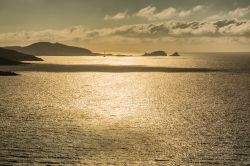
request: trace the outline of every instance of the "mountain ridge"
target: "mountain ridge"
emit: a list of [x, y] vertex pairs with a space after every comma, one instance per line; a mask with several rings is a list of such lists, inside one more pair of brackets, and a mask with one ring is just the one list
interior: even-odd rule
[[17, 46], [13, 46], [5, 47], [6, 48], [24, 53], [28, 54], [32, 54], [38, 56], [93, 56], [98, 54], [94, 53], [88, 49], [79, 47], [71, 46], [59, 43], [42, 42], [38, 42], [24, 47]]

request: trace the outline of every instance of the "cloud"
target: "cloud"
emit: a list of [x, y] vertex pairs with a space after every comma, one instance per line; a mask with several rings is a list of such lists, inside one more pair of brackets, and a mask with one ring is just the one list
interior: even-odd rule
[[154, 15], [155, 19], [161, 19], [159, 20], [169, 19], [176, 15], [176, 9], [174, 8], [168, 8], [166, 9], [165, 9], [162, 11]]
[[157, 8], [153, 6], [149, 6], [140, 10], [136, 13], [136, 16], [140, 17], [144, 17], [150, 20], [151, 18], [152, 20], [152, 16], [156, 13], [154, 12], [158, 9]]
[[206, 8], [202, 5], [199, 5], [195, 6], [192, 10], [195, 12], [197, 12], [205, 9]]
[[123, 12], [120, 12], [116, 14], [113, 16], [106, 15], [104, 18], [104, 20], [120, 20], [125, 19], [128, 15], [127, 16], [128, 10], [127, 10]]
[[[199, 5], [193, 7], [188, 10], [184, 10], [178, 9], [171, 7], [164, 9], [160, 11], [157, 11], [157, 7], [151, 5], [141, 9], [132, 16], [134, 16], [144, 18], [150, 21], [157, 21], [178, 19], [179, 20], [183, 20], [188, 17], [191, 18], [196, 15], [196, 14], [204, 11], [208, 9], [208, 7], [207, 6]], [[210, 16], [206, 18], [205, 19], [205, 20], [212, 21], [223, 19], [241, 19], [247, 16], [250, 12], [250, 6], [246, 7], [240, 8], [237, 8], [234, 10], [226, 12], [221, 12], [215, 15]], [[119, 20], [124, 19], [129, 16], [128, 11], [127, 9], [126, 11], [117, 13], [113, 16], [106, 15], [104, 19], [107, 20]]]
[[177, 15], [180, 17], [186, 17], [190, 15], [191, 15], [191, 11], [189, 10], [187, 11], [182, 11]]
[[250, 36], [250, 21], [228, 20], [220, 20], [222, 21], [202, 22], [183, 22], [185, 21], [171, 22], [158, 23], [150, 24], [142, 24], [126, 25], [118, 27], [111, 28], [93, 29], [88, 29], [81, 26], [72, 27], [61, 30], [48, 30], [33, 32], [35, 31], [25, 31], [12, 33], [8, 33], [0, 34], [0, 43], [3, 43], [9, 41], [10, 43], [19, 41], [20, 42], [25, 41], [29, 42], [40, 41], [86, 41], [97, 40], [102, 38], [117, 37], [141, 39], [146, 38], [152, 39], [156, 38], [171, 37], [183, 38], [188, 37], [199, 37], [203, 36], [210, 37], [230, 36], [239, 37], [243, 36], [247, 37]]
[[220, 20], [222, 21], [208, 22], [172, 22], [152, 24], [142, 24], [126, 26], [119, 27], [114, 29], [110, 35], [116, 35], [130, 37], [135, 37], [142, 38], [140, 37], [150, 38], [173, 37], [192, 37], [205, 36], [209, 37], [232, 36], [250, 36], [250, 21], [227, 20]]
[[205, 7], [201, 5], [198, 5], [189, 10], [183, 10], [178, 13], [178, 17], [182, 18], [187, 17], [191, 15], [201, 11], [206, 9], [205, 8]]
[[193, 22], [179, 21], [158, 23], [146, 24], [141, 24], [127, 25], [110, 28], [90, 29], [80, 26], [72, 27], [60, 30], [27, 31], [0, 34], [0, 46], [15, 45], [27, 45], [36, 42], [44, 41], [55, 42], [61, 42], [67, 44], [84, 47], [88, 48], [95, 51], [121, 51], [142, 52], [147, 50], [145, 49], [155, 50], [167, 48], [167, 49], [172, 51], [176, 50], [183, 51], [241, 51], [249, 51], [250, 38], [250, 21], [228, 20], [223, 20], [219, 21], [197, 21]]
[[250, 12], [250, 6], [243, 8], [237, 8], [234, 10], [227, 12], [222, 12], [218, 14], [211, 16], [205, 19], [207, 20], [211, 20], [226, 19], [239, 19], [243, 18], [249, 14]]
[[146, 7], [138, 11], [135, 15], [138, 17], [147, 18], [145, 19], [152, 20], [162, 20], [170, 18], [174, 16], [175, 14], [176, 16], [176, 9], [174, 8], [169, 8], [165, 9], [160, 12], [156, 13], [157, 8], [153, 6], [149, 6], [147, 7]]
[[151, 21], [154, 20], [166, 20], [174, 18], [183, 18], [191, 15], [204, 9], [204, 6], [200, 5], [198, 5], [189, 10], [182, 10], [178, 11], [177, 9], [172, 7], [168, 8], [165, 9], [159, 12], [155, 12], [157, 11], [157, 8], [153, 6], [149, 6], [142, 9], [138, 11], [135, 15], [135, 16], [145, 18]]
[[250, 7], [249, 6], [245, 8], [238, 8], [233, 11], [231, 11], [227, 14], [233, 18], [240, 18], [245, 16], [250, 13]]

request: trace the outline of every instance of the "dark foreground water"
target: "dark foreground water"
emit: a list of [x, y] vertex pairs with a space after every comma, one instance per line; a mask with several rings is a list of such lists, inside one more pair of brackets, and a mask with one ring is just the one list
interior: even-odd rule
[[0, 70], [12, 70], [22, 75], [14, 77], [0, 77], [0, 165], [117, 165], [244, 165], [250, 165], [250, 56], [241, 54], [206, 54], [201, 55], [185, 55], [181, 57], [80, 57], [45, 57], [46, 61], [42, 63], [15, 67], [0, 67]]

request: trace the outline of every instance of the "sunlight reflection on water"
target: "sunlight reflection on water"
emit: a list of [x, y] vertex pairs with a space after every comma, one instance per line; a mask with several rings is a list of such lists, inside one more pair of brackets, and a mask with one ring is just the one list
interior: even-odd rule
[[27, 67], [18, 67], [18, 71], [23, 75], [16, 77], [0, 77], [0, 114], [2, 118], [0, 122], [1, 133], [0, 138], [0, 164], [19, 164], [23, 165], [38, 164], [62, 165], [64, 164], [73, 165], [77, 164], [82, 165], [176, 165], [243, 165], [250, 162], [249, 139], [249, 130], [250, 125], [249, 118], [250, 96], [249, 57], [243, 57], [241, 61], [231, 57], [224, 58], [220, 56], [208, 58], [196, 56], [185, 56], [181, 57], [160, 57], [156, 58], [146, 57], [44, 57], [45, 62], [38, 62], [43, 64], [88, 65], [98, 64], [111, 65], [123, 65], [132, 66], [137, 65], [163, 67], [190, 68], [226, 69], [231, 72], [218, 71], [218, 72], [200, 70], [196, 73], [191, 70], [180, 72], [168, 70], [153, 72], [150, 68], [146, 71], [140, 71], [136, 68], [128, 72], [118, 72], [112, 69], [101, 73], [102, 66], [95, 71], [87, 71], [69, 70], [64, 66], [60, 66], [60, 73], [52, 68], [48, 71], [36, 70], [36, 65], [31, 66], [32, 70], [22, 69]]

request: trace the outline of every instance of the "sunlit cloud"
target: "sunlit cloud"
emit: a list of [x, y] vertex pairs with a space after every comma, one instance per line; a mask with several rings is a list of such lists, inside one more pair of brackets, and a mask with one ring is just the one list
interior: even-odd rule
[[127, 18], [125, 17], [129, 17], [128, 16], [127, 12], [128, 14], [128, 10], [127, 10], [123, 12], [120, 12], [112, 16], [108, 15], [107, 15], [103, 18], [106, 20], [121, 20]]
[[201, 5], [198, 5], [196, 6], [192, 9], [194, 12], [197, 12], [205, 9], [205, 6]]
[[33, 31], [26, 31], [11, 33], [6, 33], [0, 34], [0, 43], [15, 43], [24, 41], [28, 42], [43, 41], [77, 41], [79, 42], [88, 41], [112, 37], [127, 38], [142, 40], [143, 39], [151, 39], [169, 37], [183, 38], [190, 37], [230, 37], [245, 37], [250, 36], [250, 21], [242, 21], [234, 19], [234, 20], [209, 21], [197, 22], [186, 22], [184, 21], [168, 22], [149, 24], [141, 24], [127, 25], [110, 28], [92, 29], [88, 29], [81, 26], [72, 27], [61, 30], [55, 30]]
[[134, 13], [129, 13], [128, 9], [123, 12], [119, 12], [113, 15], [105, 15], [104, 20], [116, 21], [131, 18], [135, 19], [142, 18], [146, 20], [146, 22], [139, 24], [136, 23], [128, 25], [121, 24], [108, 28], [90, 28], [82, 26], [75, 26], [59, 30], [53, 29], [49, 29], [38, 31], [25, 31], [4, 33], [0, 34], [0, 46], [13, 45], [27, 45], [36, 42], [44, 41], [55, 42], [61, 42], [79, 46], [83, 45], [96, 50], [125, 51], [134, 48], [134, 50], [143, 50], [146, 48], [156, 48], [160, 49], [167, 46], [174, 49], [181, 46], [183, 50], [186, 48], [196, 50], [210, 50], [210, 46], [214, 45], [215, 48], [227, 50], [230, 43], [234, 49], [245, 50], [249, 51], [250, 38], [250, 20], [248, 20], [246, 16], [250, 14], [250, 7], [239, 8], [207, 17], [207, 14], [203, 15], [205, 19], [200, 18], [194, 22], [192, 18], [199, 13], [209, 10], [209, 7], [201, 5], [197, 5], [185, 10], [181, 8], [176, 8], [170, 7], [160, 11], [154, 6], [148, 6], [139, 10]]
[[177, 10], [176, 8], [170, 7], [163, 10], [159, 12], [157, 12], [157, 8], [153, 6], [148, 6], [140, 10], [135, 14], [137, 17], [141, 17], [150, 20], [166, 20], [176, 18], [183, 18], [194, 14], [205, 9], [205, 7], [201, 5], [197, 5], [189, 10]]
[[159, 20], [167, 19], [171, 18], [176, 15], [176, 9], [174, 8], [169, 8], [165, 9], [160, 12], [156, 13], [157, 8], [153, 6], [149, 6], [147, 7], [146, 7], [138, 11], [135, 15], [139, 17], [145, 18], [149, 20], [154, 20], [161, 19]]
[[237, 8], [234, 10], [228, 12], [224, 12], [214, 15], [207, 17], [206, 20], [211, 20], [226, 19], [230, 19], [234, 18], [235, 19], [239, 19], [243, 18], [249, 14], [250, 12], [250, 6], [243, 8]]
[[249, 13], [250, 13], [250, 7], [245, 7], [247, 8], [238, 8], [233, 11], [231, 11], [229, 12], [229, 16], [233, 17], [234, 18], [239, 18], [243, 17]]
[[149, 6], [147, 7], [146, 7], [142, 9], [136, 13], [136, 16], [140, 17], [144, 17], [149, 19], [154, 15], [156, 10], [157, 10], [157, 8], [153, 6]]
[[184, 37], [188, 36], [192, 37], [199, 36], [214, 36], [218, 37], [223, 36], [248, 36], [250, 33], [250, 22], [248, 21], [230, 20], [220, 20], [222, 21], [208, 22], [183, 22], [185, 21], [177, 22], [171, 22], [151, 24], [143, 24], [124, 26], [116, 28], [115, 27], [110, 35], [130, 36], [133, 37], [163, 37], [167, 36], [178, 37]]
[[205, 7], [201, 5], [198, 5], [189, 10], [183, 10], [178, 13], [178, 16], [182, 18], [187, 17], [191, 15], [206, 9]]

